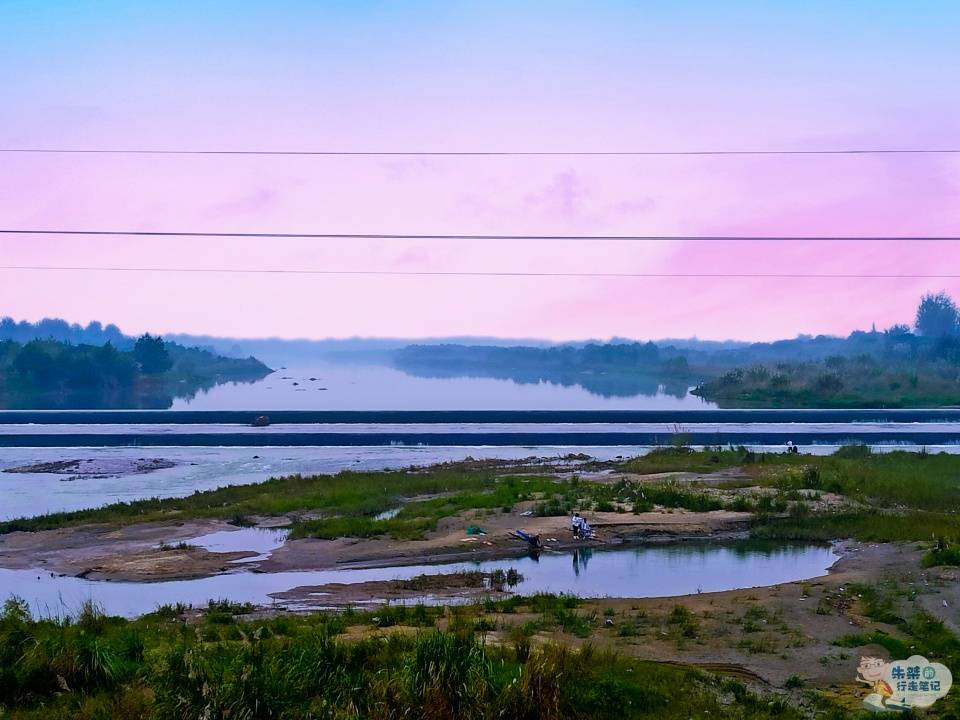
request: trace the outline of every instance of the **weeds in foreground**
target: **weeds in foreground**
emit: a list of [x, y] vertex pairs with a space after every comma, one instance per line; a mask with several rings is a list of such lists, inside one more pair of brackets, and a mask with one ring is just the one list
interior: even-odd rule
[[[0, 711], [12, 711], [18, 719], [91, 720], [116, 716], [129, 720], [185, 720], [221, 718], [306, 720], [310, 718], [448, 719], [489, 720], [508, 717], [523, 720], [609, 719], [658, 717], [667, 720], [692, 717], [799, 718], [789, 707], [771, 708], [769, 701], [738, 688], [735, 707], [728, 703], [729, 687], [692, 670], [632, 660], [585, 646], [578, 650], [556, 645], [532, 647], [527, 633], [517, 630], [507, 645], [483, 645], [474, 634], [420, 630], [416, 634], [394, 633], [349, 640], [338, 637], [347, 619], [325, 614], [257, 620], [239, 620], [227, 630], [200, 615], [191, 622], [152, 616], [133, 621], [105, 617], [91, 607], [71, 620], [32, 620], [22, 602], [10, 601], [0, 614]], [[560, 599], [552, 598], [554, 613], [578, 615]], [[201, 639], [203, 628], [219, 633], [215, 642]]]

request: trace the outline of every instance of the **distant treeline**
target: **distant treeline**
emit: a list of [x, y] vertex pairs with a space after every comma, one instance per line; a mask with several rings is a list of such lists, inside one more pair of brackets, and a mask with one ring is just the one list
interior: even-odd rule
[[606, 369], [627, 367], [661, 373], [684, 375], [689, 372], [686, 358], [673, 348], [660, 349], [654, 342], [622, 344], [589, 344], [584, 346], [532, 347], [467, 346], [455, 345], [411, 345], [395, 353], [395, 363], [410, 366], [423, 362], [435, 367], [447, 366], [452, 369], [465, 369], [495, 365], [517, 368], [534, 368], [543, 370]]
[[76, 344], [101, 345], [109, 343], [118, 348], [127, 348], [133, 345], [135, 338], [124, 335], [115, 324], [104, 325], [98, 321], [94, 321], [85, 326], [60, 319], [45, 318], [35, 323], [24, 321], [16, 321], [10, 317], [2, 317], [0, 321], [0, 341], [9, 340], [24, 344], [36, 339], [52, 340]]
[[421, 376], [478, 376], [506, 378], [519, 382], [544, 381], [578, 385], [605, 396], [623, 396], [667, 390], [682, 395], [695, 383], [697, 395], [725, 406], [778, 407], [892, 407], [960, 404], [960, 312], [950, 296], [941, 293], [922, 297], [912, 327], [901, 323], [885, 330], [855, 331], [847, 337], [803, 336], [780, 341], [736, 344], [686, 342], [682, 347], [652, 343], [618, 343], [539, 347], [508, 347], [448, 345], [412, 345], [394, 353], [394, 364], [404, 371]]
[[942, 293], [922, 297], [913, 326], [895, 325], [882, 332], [855, 332], [845, 339], [828, 339], [822, 344], [833, 352], [825, 357], [804, 358], [801, 353], [794, 353], [773, 363], [764, 354], [745, 355], [746, 362], [701, 383], [694, 393], [725, 406], [782, 407], [916, 407], [960, 404], [960, 313], [950, 296]]
[[0, 406], [11, 408], [168, 408], [174, 397], [188, 397], [200, 390], [228, 380], [249, 381], [259, 379], [270, 372], [270, 368], [254, 358], [240, 359], [222, 357], [199, 348], [187, 348], [147, 334], [134, 341], [129, 349], [121, 349], [108, 342], [104, 344], [75, 344], [54, 340], [34, 340], [24, 343], [0, 339]]
[[655, 343], [589, 344], [582, 346], [531, 347], [467, 346], [457, 345], [413, 345], [393, 353], [393, 364], [405, 372], [420, 377], [442, 377], [477, 376], [511, 380], [523, 384], [551, 383], [564, 386], [580, 386], [592, 393], [607, 397], [625, 397], [663, 392], [681, 397], [688, 393], [690, 371], [685, 357], [673, 348], [659, 348]]

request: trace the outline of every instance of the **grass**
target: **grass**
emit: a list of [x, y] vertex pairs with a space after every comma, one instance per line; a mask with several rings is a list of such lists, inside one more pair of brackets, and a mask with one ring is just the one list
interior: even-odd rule
[[[880, 645], [893, 659], [904, 659], [916, 654], [946, 665], [955, 676], [960, 672], [960, 639], [939, 619], [925, 610], [917, 609], [913, 602], [916, 590], [902, 586], [891, 579], [874, 585], [850, 585], [844, 589], [845, 597], [858, 599], [862, 613], [872, 620], [891, 626], [890, 633], [882, 629], [842, 636], [835, 640], [833, 644], [843, 648], [859, 648], [869, 645]], [[937, 703], [937, 710], [943, 713], [942, 717], [955, 717], [960, 711], [960, 698], [952, 693]]]
[[[835, 645], [845, 648], [857, 648], [873, 644], [883, 647], [889, 654], [891, 658], [904, 659], [917, 654], [946, 665], [954, 676], [960, 671], [960, 639], [945, 626], [943, 622], [925, 611], [921, 610], [913, 614], [910, 620], [899, 624], [898, 630], [902, 637], [895, 636], [879, 630], [843, 636], [834, 641]], [[960, 711], [960, 699], [954, 692], [937, 703], [937, 710], [943, 713], [942, 717], [955, 717]]]
[[[119, 716], [127, 720], [209, 718], [278, 718], [302, 720], [309, 718], [406, 718], [483, 720], [508, 717], [534, 720], [648, 718], [674, 719], [697, 717], [792, 720], [800, 715], [776, 700], [689, 669], [641, 661], [595, 650], [588, 644], [579, 649], [554, 644], [532, 647], [523, 632], [502, 646], [481, 643], [474, 628], [486, 633], [489, 624], [462, 623], [458, 632], [423, 629], [408, 633], [375, 634], [349, 639], [342, 634], [349, 625], [369, 620], [363, 613], [284, 616], [267, 619], [241, 619], [226, 627], [202, 615], [190, 621], [149, 616], [131, 621], [103, 616], [90, 606], [76, 618], [64, 620], [31, 620], [22, 604], [11, 600], [0, 613], [0, 716], [24, 720], [90, 720]], [[432, 610], [405, 610], [423, 628], [422, 617], [433, 619]], [[569, 614], [562, 597], [537, 600]]]
[[923, 359], [904, 360], [893, 357], [878, 358], [865, 354], [857, 357], [834, 357], [823, 360], [803, 362], [789, 362], [732, 369], [701, 384], [693, 392], [724, 407], [855, 408], [941, 407], [955, 404], [958, 399], [956, 363], [950, 361]]
[[[184, 498], [150, 499], [73, 512], [58, 513], [0, 523], [0, 534], [16, 531], [36, 531], [92, 523], [126, 524], [171, 519], [216, 518], [248, 524], [251, 516], [270, 516], [314, 514], [323, 515], [322, 519], [304, 519], [294, 523], [293, 536], [328, 537], [346, 535], [361, 536], [394, 533], [401, 537], [416, 537], [435, 525], [437, 519], [470, 508], [495, 508], [524, 499], [531, 493], [555, 490], [557, 482], [549, 476], [525, 478], [498, 478], [490, 472], [435, 469], [430, 471], [378, 472], [364, 473], [344, 472], [334, 475], [304, 476], [297, 475], [271, 479], [261, 484], [233, 486], [195, 493]], [[408, 503], [394, 519], [379, 521], [373, 516], [397, 505], [406, 499], [420, 496], [439, 496], [432, 499]]]
[[646, 454], [626, 461], [622, 467], [626, 471], [639, 474], [651, 474], [669, 472], [710, 472], [739, 465], [753, 457], [753, 453], [743, 448], [735, 450], [718, 448], [697, 451], [679, 442], [676, 444], [656, 449]]
[[865, 445], [848, 445], [829, 456], [794, 455], [778, 453], [754, 453], [744, 448], [709, 448], [697, 451], [686, 447], [663, 448], [626, 462], [622, 466], [625, 471], [645, 474], [661, 472], [708, 472], [731, 467], [740, 467], [760, 484], [770, 486], [785, 494], [794, 489], [836, 493], [880, 508], [956, 512], [960, 509], [960, 456], [955, 455], [906, 452], [873, 453]]
[[824, 542], [840, 538], [851, 538], [866, 542], [897, 542], [923, 540], [931, 540], [935, 537], [948, 538], [952, 541], [960, 541], [960, 518], [953, 514], [925, 512], [887, 513], [870, 510], [825, 513], [800, 517], [768, 517], [759, 519], [750, 532], [757, 539]]
[[[512, 505], [534, 495], [564, 491], [569, 484], [549, 476], [515, 477], [497, 478], [487, 475], [472, 479], [467, 472], [463, 478], [448, 481], [445, 485], [449, 490], [440, 497], [406, 503], [397, 515], [387, 520], [377, 520], [364, 510], [357, 511], [356, 506], [341, 505], [337, 510], [348, 515], [295, 522], [290, 536], [326, 538], [386, 535], [402, 539], [418, 539], [435, 528], [439, 520], [469, 510], [487, 510], [498, 509], [507, 504]], [[388, 479], [395, 483], [394, 493], [400, 490], [411, 494], [409, 473]], [[395, 495], [390, 502], [397, 504]]]
[[948, 547], [935, 547], [926, 553], [921, 562], [923, 567], [949, 566], [960, 566], [960, 546], [954, 546]]
[[[491, 470], [448, 465], [421, 471], [380, 472], [275, 478], [258, 485], [231, 486], [173, 499], [153, 499], [0, 523], [0, 532], [43, 530], [90, 523], [120, 524], [171, 519], [215, 518], [246, 525], [259, 516], [285, 516], [292, 519], [292, 537], [324, 538], [390, 536], [400, 539], [420, 539], [436, 528], [440, 519], [470, 512], [497, 513], [527, 501], [537, 515], [565, 515], [573, 510], [646, 512], [658, 507], [704, 512], [725, 509], [755, 513], [753, 535], [758, 538], [815, 541], [851, 538], [867, 541], [928, 541], [936, 539], [948, 545], [927, 556], [926, 563], [957, 564], [958, 552], [951, 548], [960, 543], [960, 456], [899, 452], [875, 454], [864, 446], [848, 446], [826, 457], [751, 452], [743, 448], [709, 448], [697, 451], [677, 444], [619, 464], [615, 469], [646, 474], [673, 471], [706, 471], [738, 466], [764, 493], [745, 495], [735, 491], [743, 485], [706, 488], [676, 481], [642, 482], [631, 478], [608, 484], [555, 476], [545, 473], [503, 477]], [[848, 502], [828, 512], [815, 503], [827, 493], [843, 496]], [[396, 516], [378, 521], [376, 514], [401, 505]]]

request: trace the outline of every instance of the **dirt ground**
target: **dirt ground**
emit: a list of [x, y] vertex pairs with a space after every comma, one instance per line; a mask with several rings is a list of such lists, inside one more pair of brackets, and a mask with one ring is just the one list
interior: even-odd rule
[[[597, 547], [643, 541], [647, 542], [694, 538], [718, 538], [742, 535], [750, 518], [750, 514], [721, 511], [702, 513], [683, 511], [641, 513], [591, 513], [590, 519], [600, 539], [586, 542], [572, 540], [568, 517], [523, 517], [523, 503], [514, 512], [483, 516], [473, 511], [443, 519], [425, 540], [395, 540], [389, 537], [291, 540], [254, 565], [261, 572], [328, 569], [339, 567], [380, 566], [505, 557], [525, 552], [527, 545], [509, 534], [518, 527], [529, 533], [540, 533], [545, 547], [556, 550], [585, 545]], [[237, 529], [222, 520], [168, 521], [113, 527], [93, 525], [38, 532], [17, 532], [0, 536], [0, 567], [17, 569], [35, 567], [57, 573], [101, 579], [138, 581], [203, 577], [230, 569], [229, 561], [256, 556], [257, 552], [215, 553], [194, 547], [176, 547], [200, 535]], [[465, 527], [477, 524], [487, 531], [485, 535], [466, 535]]]
[[15, 532], [0, 537], [0, 567], [12, 569], [37, 568], [53, 573], [99, 579], [145, 581], [204, 577], [228, 570], [232, 560], [253, 556], [258, 553], [213, 553], [198, 547], [178, 546], [192, 538], [231, 527], [217, 521], [196, 521], [188, 523], [145, 523], [119, 527], [93, 525], [38, 532]]

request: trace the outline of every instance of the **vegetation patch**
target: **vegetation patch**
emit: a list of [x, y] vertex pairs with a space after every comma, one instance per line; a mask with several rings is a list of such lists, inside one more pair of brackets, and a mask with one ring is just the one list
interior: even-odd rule
[[[531, 646], [522, 633], [505, 645], [483, 644], [475, 635], [489, 632], [490, 622], [456, 623], [457, 632], [429, 629], [436, 615], [423, 607], [377, 610], [375, 627], [385, 628], [403, 622], [422, 628], [414, 634], [392, 633], [349, 640], [341, 635], [350, 624], [371, 621], [365, 614], [289, 616], [218, 623], [207, 614], [193, 621], [152, 615], [132, 621], [102, 616], [91, 605], [71, 620], [32, 620], [21, 602], [10, 600], [0, 614], [0, 714], [8, 712], [18, 719], [90, 720], [118, 716], [127, 720], [208, 718], [436, 718], [492, 719], [496, 718], [585, 719], [725, 717], [799, 719], [798, 712], [725, 681], [714, 680], [694, 670], [634, 660], [586, 646], [578, 650], [562, 645]], [[572, 612], [562, 622], [587, 621]]]

